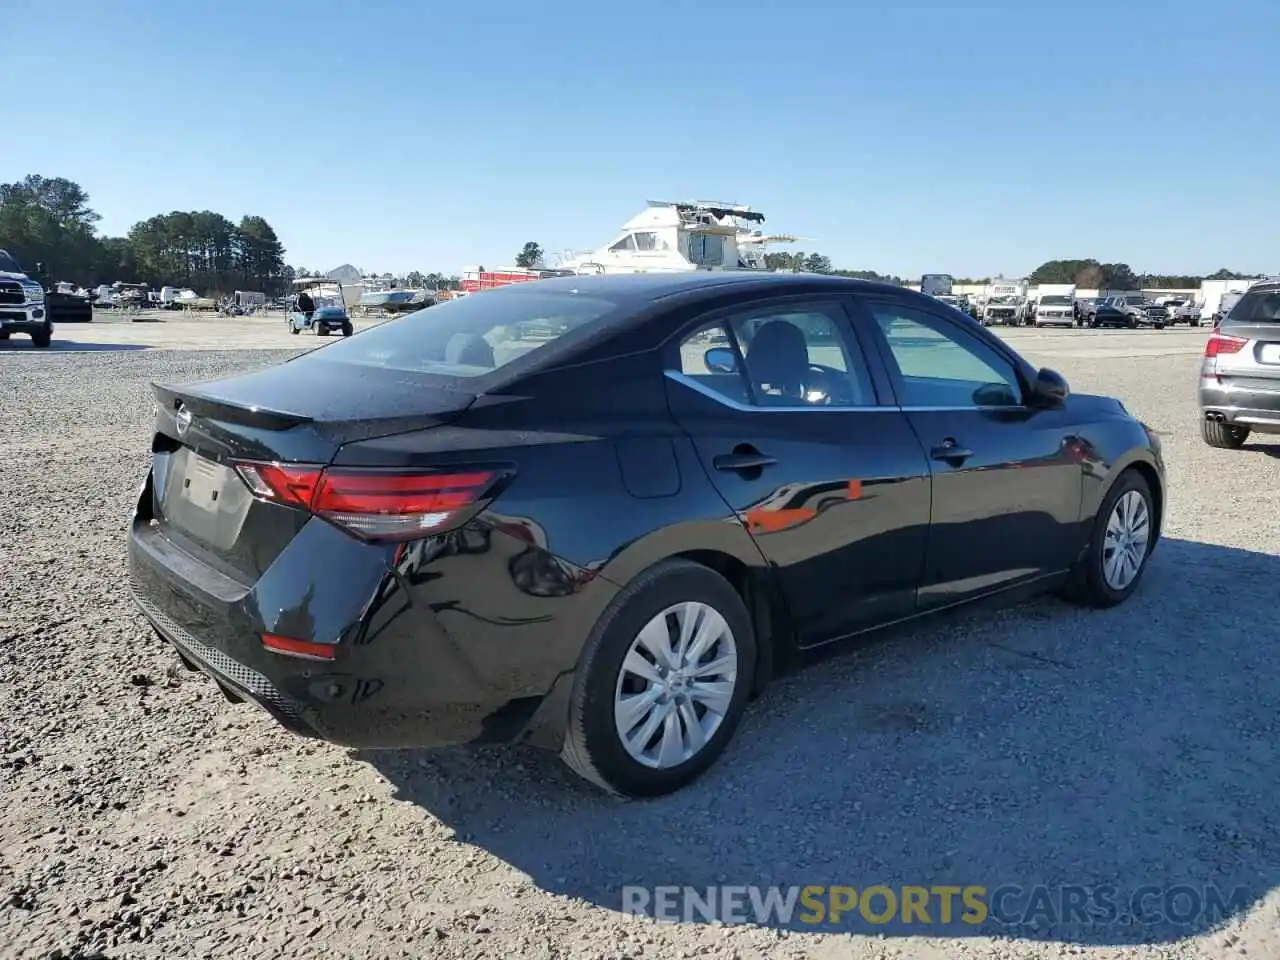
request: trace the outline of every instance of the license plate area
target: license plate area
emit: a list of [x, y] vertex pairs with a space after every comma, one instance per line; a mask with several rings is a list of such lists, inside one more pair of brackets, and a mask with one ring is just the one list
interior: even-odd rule
[[1265, 343], [1260, 346], [1259, 353], [1259, 363], [1280, 365], [1280, 343]]
[[[164, 458], [169, 462], [163, 467], [166, 473], [161, 504], [165, 522], [173, 525], [191, 537], [217, 550], [226, 551], [234, 547], [253, 499], [247, 487], [233, 470], [213, 460], [200, 456], [188, 448], [183, 448]], [[156, 470], [163, 469], [157, 457]]]

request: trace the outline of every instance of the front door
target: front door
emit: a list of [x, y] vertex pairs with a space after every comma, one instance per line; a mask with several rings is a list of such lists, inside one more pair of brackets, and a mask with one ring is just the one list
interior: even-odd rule
[[668, 396], [674, 416], [688, 433], [713, 484], [740, 521], [746, 525], [777, 575], [802, 646], [817, 644], [913, 613], [929, 521], [929, 466], [904, 414], [879, 398], [841, 298], [798, 300], [770, 299], [700, 319], [668, 358]]
[[1083, 466], [1069, 417], [1064, 410], [1033, 409], [1024, 403], [1027, 390], [1012, 359], [971, 329], [938, 312], [889, 300], [867, 300], [865, 322], [889, 364], [902, 407], [929, 458], [933, 479], [931, 526], [919, 596], [922, 610], [966, 600], [1067, 568], [1077, 547], [1083, 486]]

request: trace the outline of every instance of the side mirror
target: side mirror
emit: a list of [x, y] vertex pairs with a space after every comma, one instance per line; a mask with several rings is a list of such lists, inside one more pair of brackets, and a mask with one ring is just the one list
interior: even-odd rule
[[736, 373], [736, 357], [734, 352], [731, 348], [723, 347], [716, 347], [707, 350], [704, 354], [704, 363], [707, 369], [713, 373]]
[[1068, 383], [1064, 377], [1056, 371], [1049, 368], [1041, 368], [1037, 374], [1032, 389], [1032, 401], [1034, 406], [1048, 408], [1061, 406], [1069, 395], [1070, 391]]

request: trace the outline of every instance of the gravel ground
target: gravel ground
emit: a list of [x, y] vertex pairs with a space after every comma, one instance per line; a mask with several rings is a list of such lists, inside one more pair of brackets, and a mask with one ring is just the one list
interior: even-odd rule
[[[619, 804], [581, 785], [552, 758], [526, 749], [365, 754], [293, 738], [250, 707], [228, 705], [207, 681], [182, 671], [134, 613], [124, 585], [123, 525], [147, 463], [150, 379], [196, 380], [278, 359], [287, 353], [108, 349], [79, 353], [0, 350], [0, 896], [0, 955], [42, 957], [662, 957], [815, 958], [1280, 957], [1280, 871], [1274, 585], [1280, 572], [1280, 445], [1253, 444], [1238, 454], [1208, 449], [1197, 439], [1193, 355], [1111, 357], [1044, 351], [1079, 389], [1114, 393], [1163, 434], [1172, 482], [1167, 532], [1138, 595], [1114, 612], [1083, 612], [1051, 600], [939, 622], [828, 661], [778, 683], [753, 707], [724, 761], [692, 788], [659, 802]], [[623, 884], [879, 884], [1117, 886], [1121, 900], [1145, 885], [1215, 886], [1238, 897], [1226, 921], [1080, 923], [1046, 919], [1013, 926], [872, 926], [858, 918], [818, 929], [796, 922], [728, 926], [627, 920], [620, 912]]]

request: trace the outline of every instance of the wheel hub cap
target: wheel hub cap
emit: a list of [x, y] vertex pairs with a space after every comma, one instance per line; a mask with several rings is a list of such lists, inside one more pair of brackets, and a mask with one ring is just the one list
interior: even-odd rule
[[689, 760], [701, 750], [719, 728], [730, 707], [737, 681], [737, 651], [734, 634], [722, 615], [708, 604], [688, 602], [671, 606], [650, 621], [633, 640], [620, 669], [615, 696], [615, 724], [620, 741], [633, 759], [649, 768], [666, 769]]

